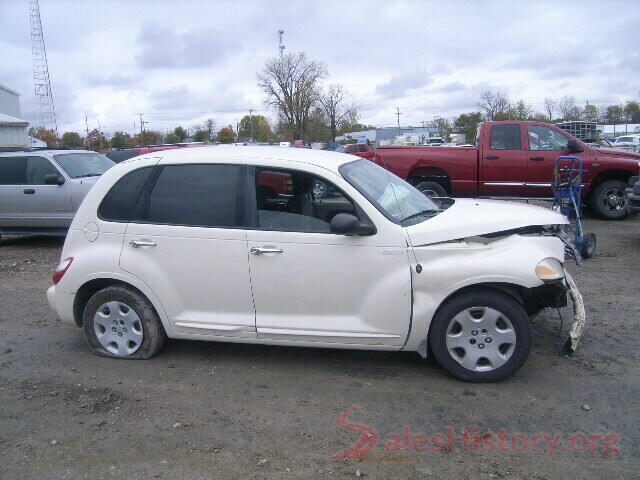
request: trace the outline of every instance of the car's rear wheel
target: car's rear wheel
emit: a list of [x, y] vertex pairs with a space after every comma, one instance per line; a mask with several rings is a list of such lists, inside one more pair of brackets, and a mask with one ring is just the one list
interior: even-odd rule
[[147, 300], [137, 292], [124, 286], [110, 286], [97, 292], [90, 298], [85, 307], [83, 318], [83, 325], [86, 338], [93, 352], [99, 355], [118, 358], [137, 359], [147, 359], [152, 357], [160, 350], [166, 335], [156, 312]]
[[433, 320], [429, 340], [432, 351], [439, 364], [452, 375], [465, 381], [484, 382], [500, 381], [512, 375], [523, 365], [529, 354], [532, 343], [531, 327], [526, 313], [522, 305], [506, 294], [492, 290], [478, 289], [453, 297], [440, 308]]
[[414, 186], [428, 197], [446, 197], [447, 193], [444, 187], [437, 182], [429, 181], [421, 181]]
[[625, 191], [626, 183], [619, 180], [609, 180], [601, 183], [594, 188], [591, 197], [591, 206], [597, 215], [608, 220], [615, 220], [624, 218], [627, 214], [627, 203]]

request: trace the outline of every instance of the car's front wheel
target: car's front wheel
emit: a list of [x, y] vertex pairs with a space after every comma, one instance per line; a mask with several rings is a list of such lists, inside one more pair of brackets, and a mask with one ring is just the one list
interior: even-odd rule
[[83, 317], [83, 325], [86, 338], [93, 352], [99, 355], [111, 357], [131, 359], [148, 359], [155, 355], [161, 348], [166, 336], [164, 330], [156, 312], [147, 299], [134, 290], [124, 286], [117, 285], [107, 287], [95, 293], [86, 304]]
[[467, 291], [448, 300], [438, 311], [432, 322], [429, 340], [432, 352], [440, 365], [454, 376], [465, 381], [484, 382], [500, 381], [512, 375], [523, 365], [529, 354], [532, 343], [531, 327], [524, 307], [508, 295], [499, 291], [484, 289]]

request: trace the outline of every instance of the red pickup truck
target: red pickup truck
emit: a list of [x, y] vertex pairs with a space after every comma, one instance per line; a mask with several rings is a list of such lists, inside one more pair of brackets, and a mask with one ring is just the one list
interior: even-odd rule
[[341, 153], [345, 153], [354, 155], [359, 156], [363, 158], [372, 159], [374, 158], [375, 151], [369, 144], [365, 143], [360, 143], [356, 144], [345, 144], [340, 146], [335, 152]]
[[630, 177], [640, 173], [640, 154], [604, 148], [593, 149], [566, 132], [551, 124], [532, 121], [496, 121], [480, 123], [475, 147], [380, 147], [376, 149], [373, 161], [413, 184], [429, 196], [485, 197], [551, 198], [553, 194], [550, 187], [555, 159], [561, 155], [576, 155], [584, 161], [583, 195], [595, 212], [605, 219], [620, 219], [627, 215], [625, 187]]

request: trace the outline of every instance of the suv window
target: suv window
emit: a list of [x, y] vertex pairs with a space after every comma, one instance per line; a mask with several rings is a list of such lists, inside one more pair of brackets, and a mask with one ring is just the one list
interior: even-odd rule
[[491, 129], [490, 148], [496, 150], [522, 150], [522, 145], [520, 133], [520, 125], [506, 124], [508, 125], [493, 125]]
[[101, 203], [98, 209], [98, 214], [99, 218], [109, 221], [127, 222], [134, 219], [134, 209], [145, 182], [154, 167], [144, 167], [128, 173], [115, 183], [104, 198]]
[[52, 174], [58, 175], [59, 174], [58, 170], [54, 167], [48, 159], [43, 157], [27, 157], [26, 166], [27, 184], [32, 185], [45, 185], [44, 176]]
[[164, 166], [150, 194], [147, 220], [152, 223], [209, 227], [224, 227], [231, 228], [244, 226], [244, 206], [246, 167], [238, 165], [214, 164], [189, 164]]
[[339, 213], [350, 213], [357, 215], [356, 208], [350, 199], [336, 187], [325, 179], [306, 173], [292, 170], [258, 169], [255, 178], [256, 184], [257, 226], [261, 229], [282, 231], [301, 232], [330, 233], [330, 223], [333, 217]]
[[553, 129], [548, 127], [536, 125], [528, 125], [527, 128], [529, 144], [530, 150], [555, 151], [563, 151], [568, 149], [568, 137]]
[[0, 185], [19, 185], [25, 183], [25, 157], [0, 157]]

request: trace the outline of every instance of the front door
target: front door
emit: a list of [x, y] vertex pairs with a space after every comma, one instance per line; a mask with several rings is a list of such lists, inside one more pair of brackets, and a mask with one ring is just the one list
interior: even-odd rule
[[245, 165], [199, 164], [183, 164], [157, 167], [161, 169], [152, 188], [147, 187], [138, 202], [146, 206], [140, 214], [141, 220], [131, 222], [127, 226], [120, 263], [122, 269], [138, 277], [147, 283], [161, 303], [175, 332], [187, 334], [255, 338], [255, 313], [251, 295], [245, 222], [244, 196], [246, 181], [246, 169]]
[[[410, 326], [411, 304], [411, 280], [407, 245], [399, 226], [396, 241], [380, 240], [379, 235], [365, 236], [346, 236], [329, 233], [330, 220], [339, 213], [359, 214], [352, 200], [325, 178], [293, 170], [277, 169], [261, 169], [255, 173], [257, 210], [254, 205], [254, 229], [247, 231], [252, 288], [256, 311], [256, 326], [259, 338], [297, 342], [317, 342], [350, 345], [377, 345], [402, 346]], [[274, 177], [290, 188], [284, 193], [275, 192], [271, 187]]]
[[527, 162], [526, 153], [523, 149], [521, 128], [519, 124], [491, 124], [489, 133], [482, 132], [485, 136], [484, 142], [485, 148], [481, 149], [480, 167], [480, 196], [523, 196], [525, 189]]
[[[570, 153], [567, 146], [569, 138], [558, 130], [545, 125], [526, 125], [528, 149], [527, 154], [528, 159], [526, 192], [529, 197], [553, 197], [551, 186], [555, 160], [560, 156], [577, 156], [586, 162], [588, 158], [588, 153]], [[585, 163], [583, 167], [585, 171], [583, 175], [583, 183], [588, 182], [588, 167]]]
[[72, 186], [68, 179], [63, 185], [45, 185], [44, 176], [52, 174], [63, 175], [47, 158], [39, 156], [28, 156], [26, 160], [26, 182], [21, 188], [23, 207], [23, 213], [26, 227], [46, 228], [62, 228], [70, 226], [73, 216], [71, 197]]

